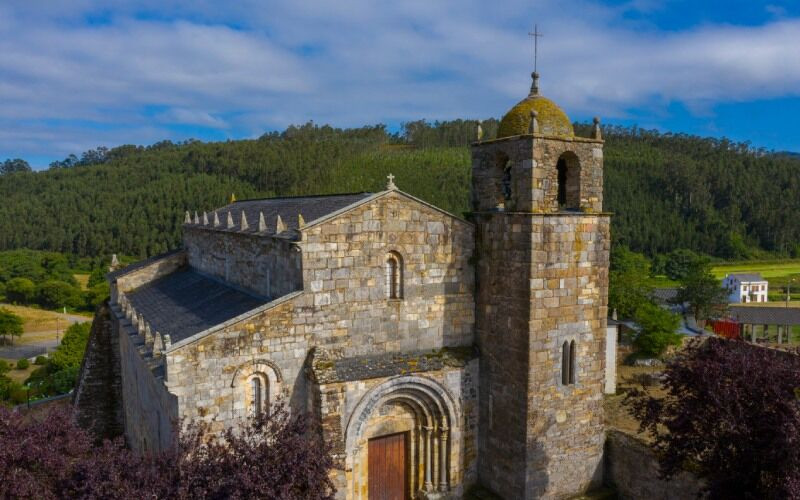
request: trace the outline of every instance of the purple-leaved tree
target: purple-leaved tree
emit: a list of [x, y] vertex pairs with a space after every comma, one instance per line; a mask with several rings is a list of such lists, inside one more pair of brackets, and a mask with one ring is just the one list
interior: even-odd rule
[[653, 437], [655, 449], [659, 457], [662, 475], [668, 477], [684, 468], [693, 470], [706, 480], [707, 490], [711, 498], [736, 498], [773, 499], [800, 498], [800, 355], [765, 348], [738, 341], [713, 338], [693, 343], [665, 367], [666, 398], [655, 397], [644, 391], [631, 391], [626, 401], [643, 429]]
[[91, 437], [76, 425], [68, 408], [55, 408], [35, 415], [19, 413], [0, 407], [0, 498], [63, 498], [110, 499], [146, 498], [183, 499], [235, 499], [254, 498], [277, 499], [331, 499], [335, 490], [328, 474], [333, 464], [329, 448], [322, 440], [305, 415], [291, 415], [284, 408], [254, 419], [238, 433], [229, 431], [219, 435], [210, 435], [205, 425], [191, 425], [183, 431], [172, 448], [162, 453], [139, 455], [126, 448], [122, 440], [108, 441], [96, 447]]

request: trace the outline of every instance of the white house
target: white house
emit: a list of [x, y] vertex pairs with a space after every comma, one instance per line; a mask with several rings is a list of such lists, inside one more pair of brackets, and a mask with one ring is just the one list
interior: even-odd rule
[[730, 291], [729, 302], [734, 303], [767, 302], [768, 282], [758, 273], [742, 273], [740, 274], [730, 274], [725, 277], [722, 283], [724, 288]]

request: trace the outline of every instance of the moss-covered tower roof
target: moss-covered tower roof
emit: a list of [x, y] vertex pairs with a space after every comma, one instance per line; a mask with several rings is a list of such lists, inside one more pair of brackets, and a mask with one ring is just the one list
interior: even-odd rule
[[574, 131], [570, 119], [562, 109], [552, 101], [540, 95], [538, 88], [538, 73], [532, 73], [533, 82], [529, 95], [509, 110], [503, 117], [499, 125], [497, 138], [527, 134], [531, 132], [531, 126], [532, 112], [536, 111], [536, 117], [538, 124], [537, 132], [546, 135], [565, 137], [574, 137]]

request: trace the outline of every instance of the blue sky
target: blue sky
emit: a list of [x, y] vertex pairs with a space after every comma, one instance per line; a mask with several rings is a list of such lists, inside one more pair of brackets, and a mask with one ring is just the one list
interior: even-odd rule
[[506, 0], [499, 2], [464, 0], [411, 0], [384, 2], [361, 0], [318, 1], [314, 0], [217, 2], [208, 0], [70, 1], [6, 0], [0, 4], [0, 158], [22, 157], [38, 168], [91, 147], [185, 139], [220, 140], [259, 137], [263, 132], [310, 120], [344, 127], [387, 122], [393, 128], [405, 120], [498, 117], [528, 92], [532, 53], [528, 30], [537, 22], [542, 33], [539, 64], [542, 92], [560, 104], [574, 120], [587, 120], [598, 114], [604, 122], [731, 138], [769, 149], [800, 151], [800, 2], [785, 0], [763, 2], [738, 0]]

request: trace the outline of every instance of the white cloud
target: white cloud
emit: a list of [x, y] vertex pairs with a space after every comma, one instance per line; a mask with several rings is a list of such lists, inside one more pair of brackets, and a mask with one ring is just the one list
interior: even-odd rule
[[181, 134], [179, 125], [202, 126], [245, 137], [311, 119], [343, 126], [412, 119], [498, 116], [527, 92], [532, 51], [527, 32], [533, 16], [546, 34], [539, 49], [543, 91], [575, 116], [625, 117], [628, 109], [648, 109], [657, 116], [672, 102], [680, 102], [699, 113], [708, 113], [716, 103], [798, 95], [800, 87], [800, 20], [784, 18], [762, 26], [704, 25], [685, 32], [662, 32], [653, 28], [626, 24], [621, 13], [628, 10], [670, 9], [670, 1], [634, 0], [614, 9], [588, 0], [539, 0], [532, 13], [528, 0], [498, 3], [414, 0], [381, 3], [370, 0], [238, 2], [222, 7], [209, 0], [99, 3], [81, 0], [61, 9], [58, 4], [30, 7], [30, 1], [10, 0], [0, 8], [0, 154], [69, 154], [77, 144], [141, 143]]

